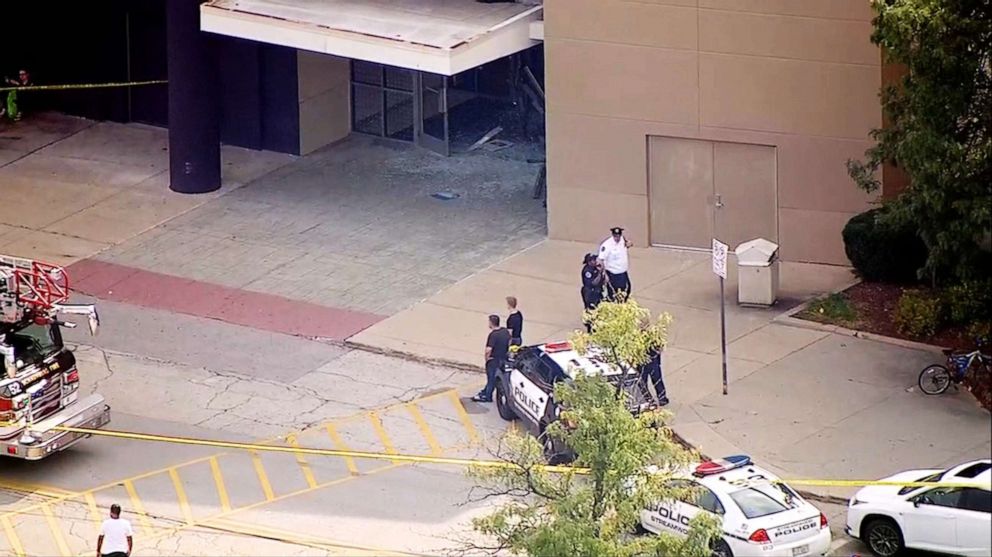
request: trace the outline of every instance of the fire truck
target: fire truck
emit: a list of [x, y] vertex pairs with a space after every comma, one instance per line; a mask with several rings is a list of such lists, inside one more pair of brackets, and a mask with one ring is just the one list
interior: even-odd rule
[[0, 455], [27, 460], [38, 460], [65, 449], [89, 435], [84, 431], [72, 431], [65, 428], [93, 429], [105, 426], [110, 420], [110, 408], [99, 393], [79, 398], [79, 373], [73, 353], [64, 345], [61, 328], [75, 328], [77, 324], [61, 320], [68, 314], [87, 318], [91, 335], [96, 333], [100, 321], [94, 305], [69, 304], [69, 277], [62, 267], [29, 259], [0, 255]]

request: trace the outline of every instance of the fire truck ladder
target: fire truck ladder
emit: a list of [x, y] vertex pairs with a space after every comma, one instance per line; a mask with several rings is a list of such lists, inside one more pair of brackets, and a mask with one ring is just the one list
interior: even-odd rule
[[62, 267], [30, 259], [0, 255], [0, 321], [15, 322], [23, 318], [25, 310], [32, 307], [47, 310], [55, 309], [57, 305], [65, 303], [69, 297], [69, 284], [68, 275]]

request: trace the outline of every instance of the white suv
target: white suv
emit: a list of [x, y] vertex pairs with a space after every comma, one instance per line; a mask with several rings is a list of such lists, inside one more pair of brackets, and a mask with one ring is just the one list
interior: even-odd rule
[[967, 556], [986, 557], [992, 554], [992, 460], [985, 459], [968, 462], [945, 470], [933, 469], [906, 471], [884, 479], [890, 482], [935, 482], [942, 485], [918, 487], [883, 486], [871, 486], [861, 489], [849, 502], [846, 531], [849, 535], [862, 539], [872, 552], [881, 557], [891, 557], [908, 548]]

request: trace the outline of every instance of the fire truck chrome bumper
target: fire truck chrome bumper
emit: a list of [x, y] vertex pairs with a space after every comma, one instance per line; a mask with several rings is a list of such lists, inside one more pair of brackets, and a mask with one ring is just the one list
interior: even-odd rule
[[54, 428], [61, 426], [88, 429], [99, 429], [110, 423], [110, 408], [100, 394], [93, 394], [74, 403], [57, 413], [35, 424], [31, 431], [37, 441], [30, 444], [23, 444], [19, 438], [14, 438], [3, 444], [11, 444], [17, 448], [16, 454], [10, 454], [8, 450], [5, 455], [26, 460], [39, 460], [69, 447], [90, 435], [79, 432], [66, 432]]

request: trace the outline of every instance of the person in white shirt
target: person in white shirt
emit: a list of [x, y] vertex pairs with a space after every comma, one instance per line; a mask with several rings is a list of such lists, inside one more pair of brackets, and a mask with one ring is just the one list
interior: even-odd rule
[[614, 226], [611, 230], [611, 236], [601, 243], [598, 256], [598, 260], [602, 263], [606, 273], [608, 282], [607, 295], [612, 302], [625, 299], [630, 295], [631, 285], [628, 273], [629, 269], [629, 263], [628, 250], [633, 244], [623, 237], [623, 228]]
[[97, 544], [97, 557], [130, 557], [133, 544], [133, 534], [130, 522], [120, 518], [121, 507], [117, 504], [113, 504], [110, 509], [110, 518], [102, 522]]

